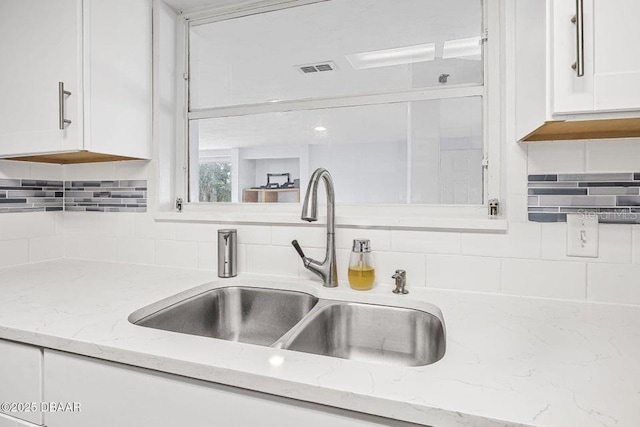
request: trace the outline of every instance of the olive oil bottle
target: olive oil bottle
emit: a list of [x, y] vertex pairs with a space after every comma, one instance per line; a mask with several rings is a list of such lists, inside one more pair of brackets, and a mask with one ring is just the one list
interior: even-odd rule
[[375, 281], [375, 271], [373, 263], [370, 245], [370, 241], [367, 239], [354, 239], [352, 251], [350, 258], [348, 273], [348, 278], [351, 288], [357, 290], [371, 290]]

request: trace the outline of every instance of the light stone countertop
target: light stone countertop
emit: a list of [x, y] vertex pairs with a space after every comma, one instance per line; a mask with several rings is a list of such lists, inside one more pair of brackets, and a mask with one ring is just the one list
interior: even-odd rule
[[[160, 267], [84, 261], [62, 260], [0, 270], [0, 338], [136, 366], [415, 423], [441, 427], [458, 426], [598, 426], [635, 427], [640, 425], [640, 307], [515, 297], [413, 288], [409, 296], [392, 295], [390, 286], [378, 286], [371, 292], [356, 292], [344, 286], [328, 290], [315, 281], [243, 274], [235, 279], [219, 279], [211, 272]], [[212, 281], [222, 286], [254, 286], [298, 290], [323, 298], [406, 306], [419, 309], [429, 303], [441, 308], [446, 326], [447, 352], [442, 360], [426, 367], [398, 367], [359, 362], [137, 327], [126, 320], [131, 313], [159, 300]], [[269, 363], [276, 354], [281, 364]]]

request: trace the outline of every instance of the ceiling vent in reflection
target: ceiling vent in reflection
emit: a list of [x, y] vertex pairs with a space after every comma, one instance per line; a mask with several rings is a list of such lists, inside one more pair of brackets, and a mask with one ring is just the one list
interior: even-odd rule
[[309, 74], [322, 72], [333, 71], [337, 70], [337, 67], [334, 62], [330, 61], [326, 61], [321, 63], [315, 64], [310, 64], [295, 66], [299, 71], [304, 74]]

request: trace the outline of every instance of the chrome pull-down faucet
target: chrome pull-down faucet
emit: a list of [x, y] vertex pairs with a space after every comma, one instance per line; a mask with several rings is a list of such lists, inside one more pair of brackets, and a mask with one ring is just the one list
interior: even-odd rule
[[335, 198], [334, 185], [331, 176], [327, 170], [323, 168], [318, 168], [313, 173], [310, 178], [303, 204], [301, 219], [310, 222], [317, 221], [318, 199], [317, 195], [318, 189], [318, 185], [321, 179], [324, 181], [326, 193], [327, 211], [327, 236], [326, 253], [324, 261], [320, 262], [314, 259], [305, 256], [297, 241], [291, 241], [293, 245], [302, 259], [305, 267], [322, 278], [325, 287], [338, 287], [338, 282], [335, 241]]

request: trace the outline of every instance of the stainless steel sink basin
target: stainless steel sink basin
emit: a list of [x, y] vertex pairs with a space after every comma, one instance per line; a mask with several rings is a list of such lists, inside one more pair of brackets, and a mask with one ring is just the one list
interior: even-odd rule
[[135, 322], [137, 325], [170, 331], [221, 339], [268, 346], [274, 343], [298, 323], [317, 303], [318, 299], [306, 293], [269, 289], [242, 287], [227, 287], [208, 291], [168, 306]]
[[334, 303], [318, 309], [296, 329], [281, 346], [286, 349], [346, 359], [404, 366], [419, 366], [431, 364], [441, 359], [445, 352], [445, 336], [443, 322], [434, 315], [419, 310], [355, 303]]
[[436, 306], [426, 305], [425, 311], [413, 309], [353, 302], [320, 299], [302, 292], [250, 287], [239, 287], [209, 288], [205, 286], [184, 292], [141, 309], [130, 315], [129, 320], [136, 325], [180, 333], [272, 347], [332, 357], [400, 366], [422, 366], [434, 363], [441, 359], [445, 352], [445, 329], [442, 314]]

